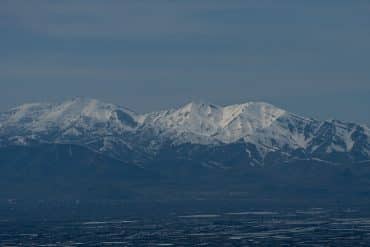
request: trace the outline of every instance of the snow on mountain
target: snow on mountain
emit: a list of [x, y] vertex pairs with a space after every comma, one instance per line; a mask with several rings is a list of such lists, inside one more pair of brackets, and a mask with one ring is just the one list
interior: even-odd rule
[[150, 113], [145, 116], [143, 123], [160, 130], [172, 138], [183, 137], [178, 142], [188, 142], [193, 143], [202, 142], [206, 143], [213, 142], [231, 143], [245, 138], [247, 139], [261, 129], [265, 129], [271, 126], [275, 120], [285, 114], [286, 112], [269, 104], [254, 102], [243, 104], [223, 107], [211, 104], [199, 103], [192, 102], [177, 109], [168, 110], [159, 112]]
[[212, 136], [220, 131], [219, 123], [222, 119], [222, 108], [214, 105], [207, 105], [203, 103], [196, 103], [192, 102], [180, 108], [151, 113], [145, 115], [143, 123], [146, 127], [157, 131], [157, 133], [175, 140], [181, 143], [185, 142], [196, 143], [202, 142], [203, 143], [208, 143], [213, 141]]
[[170, 141], [174, 145], [189, 143], [194, 144], [204, 144], [221, 145], [239, 142], [250, 143], [256, 146], [262, 156], [274, 151], [289, 152], [299, 150], [320, 156], [324, 153], [352, 152], [369, 158], [370, 142], [370, 132], [367, 127], [338, 121], [320, 121], [295, 115], [270, 104], [261, 102], [252, 102], [227, 106], [192, 102], [178, 108], [139, 115], [125, 108], [91, 99], [77, 98], [56, 104], [44, 103], [25, 104], [0, 114], [0, 144], [8, 142], [15, 144], [27, 145], [29, 139], [35, 140], [40, 139], [52, 142], [75, 142], [87, 145], [95, 150], [114, 153], [119, 156], [120, 153], [127, 154], [133, 150], [154, 150], [160, 148], [161, 143]]
[[242, 140], [259, 145], [261, 151], [265, 149], [270, 150], [283, 147], [285, 144], [293, 148], [306, 148], [307, 144], [310, 140], [310, 136], [305, 135], [304, 130], [305, 126], [312, 124], [316, 120], [300, 117], [287, 112], [270, 104], [261, 102], [251, 102], [243, 104], [232, 105], [223, 107], [211, 104], [199, 103], [192, 102], [182, 107], [175, 109], [147, 114], [143, 123], [160, 131], [159, 133], [175, 141], [175, 143], [199, 143], [203, 144], [218, 143], [231, 143]]
[[75, 99], [56, 104], [43, 103], [27, 104], [14, 108], [9, 111], [2, 114], [0, 118], [1, 124], [0, 126], [2, 130], [15, 128], [19, 130], [28, 131], [34, 133], [46, 132], [56, 128], [66, 134], [79, 135], [81, 129], [90, 130], [93, 128], [112, 127], [119, 128], [123, 130], [128, 129], [133, 129], [137, 126], [136, 118], [136, 114], [127, 109], [110, 104], [103, 103], [97, 100], [80, 98]]

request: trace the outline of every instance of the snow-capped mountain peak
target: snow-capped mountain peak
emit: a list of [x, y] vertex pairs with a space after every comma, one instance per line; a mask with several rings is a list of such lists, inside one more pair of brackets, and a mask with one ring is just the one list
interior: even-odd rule
[[112, 123], [121, 128], [131, 128], [137, 125], [136, 121], [137, 115], [133, 112], [125, 108], [101, 102], [95, 99], [81, 98], [76, 98], [59, 103], [41, 103], [25, 104], [18, 107], [14, 108], [7, 112], [1, 114], [1, 118], [2, 128], [15, 128], [27, 130], [34, 132], [41, 132], [56, 128], [63, 131], [72, 128], [80, 127], [91, 128], [97, 125]]
[[[201, 139], [206, 142], [218, 141], [228, 143], [242, 139], [252, 135], [257, 131], [269, 127], [277, 119], [286, 113], [285, 111], [266, 103], [260, 102], [253, 102], [222, 107], [217, 105], [203, 103], [191, 102], [183, 106], [173, 110], [151, 113], [147, 115], [145, 122], [158, 128], [172, 136], [182, 136], [182, 142], [197, 142]], [[195, 135], [197, 138], [193, 139]]]
[[304, 156], [321, 156], [336, 153], [352, 153], [353, 156], [370, 159], [370, 132], [368, 127], [355, 124], [336, 121], [321, 121], [296, 115], [264, 102], [251, 102], [226, 106], [222, 106], [201, 102], [191, 102], [177, 108], [144, 114], [137, 114], [125, 108], [93, 99], [77, 98], [59, 103], [35, 103], [22, 105], [0, 114], [0, 145], [6, 143], [27, 145], [28, 141], [71, 142], [86, 145], [98, 151], [110, 152], [119, 157], [132, 151], [153, 153], [166, 143], [177, 146], [182, 144], [219, 145], [226, 145], [241, 142], [255, 147], [255, 151], [259, 153], [259, 160], [272, 152], [279, 152], [291, 155], [295, 151]]

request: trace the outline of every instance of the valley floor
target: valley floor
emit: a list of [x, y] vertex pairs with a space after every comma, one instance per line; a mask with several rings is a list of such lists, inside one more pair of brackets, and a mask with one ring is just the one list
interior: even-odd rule
[[[370, 246], [370, 215], [366, 208], [291, 208], [259, 209], [241, 206], [238, 210], [220, 206], [217, 210], [215, 205], [209, 207], [188, 209], [177, 207], [162, 208], [162, 213], [158, 214], [156, 207], [153, 212], [125, 211], [125, 206], [120, 213], [117, 206], [114, 217], [108, 208], [102, 209], [99, 214], [84, 207], [85, 214], [78, 214], [72, 217], [60, 218], [53, 217], [50, 211], [40, 215], [33, 214], [33, 218], [22, 217], [14, 218], [5, 216], [3, 209], [0, 221], [0, 246], [7, 246], [282, 246]], [[79, 210], [76, 206], [70, 213], [71, 216]]]

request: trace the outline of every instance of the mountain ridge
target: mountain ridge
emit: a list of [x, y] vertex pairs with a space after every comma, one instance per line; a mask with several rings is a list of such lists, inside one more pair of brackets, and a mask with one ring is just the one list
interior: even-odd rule
[[[120, 159], [144, 160], [155, 159], [158, 154], [170, 145], [177, 147], [186, 144], [194, 145], [215, 146], [225, 146], [240, 142], [247, 144], [257, 150], [258, 154], [251, 158], [257, 164], [264, 164], [267, 157], [278, 154], [282, 157], [287, 156], [291, 158], [316, 158], [331, 162], [340, 156], [345, 157], [343, 162], [357, 162], [370, 159], [370, 132], [368, 126], [334, 120], [322, 121], [297, 115], [264, 102], [252, 102], [223, 106], [201, 102], [191, 102], [177, 108], [141, 114], [120, 106], [101, 102], [95, 99], [81, 98], [75, 98], [59, 103], [37, 103], [25, 104], [11, 109], [0, 114], [0, 146], [15, 145], [29, 145], [39, 142], [79, 144]], [[248, 155], [252, 152], [249, 147], [245, 151]]]

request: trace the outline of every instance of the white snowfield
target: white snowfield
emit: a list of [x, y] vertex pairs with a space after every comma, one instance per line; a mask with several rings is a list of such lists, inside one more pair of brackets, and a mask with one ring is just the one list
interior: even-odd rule
[[[106, 104], [94, 99], [76, 98], [58, 104], [44, 103], [35, 103], [22, 105], [0, 115], [0, 128], [4, 129], [17, 127], [22, 130], [27, 130], [35, 134], [48, 131], [53, 128], [57, 128], [65, 133], [76, 134], [77, 136], [80, 132], [76, 129], [83, 129], [90, 130], [99, 124], [103, 125], [109, 123], [111, 128], [123, 130], [130, 130], [133, 128], [129, 125], [125, 125], [118, 117], [119, 112], [125, 113], [135, 118], [136, 114], [127, 109], [111, 104]], [[103, 133], [108, 133], [106, 132], [101, 129]]]
[[4, 136], [15, 139], [18, 144], [26, 143], [25, 137], [30, 138], [37, 138], [56, 131], [55, 140], [73, 138], [88, 135], [110, 141], [107, 145], [111, 145], [112, 139], [117, 138], [117, 142], [123, 142], [130, 145], [125, 138], [125, 134], [135, 134], [151, 130], [153, 143], [160, 143], [161, 139], [171, 140], [174, 145], [186, 143], [199, 144], [226, 144], [240, 141], [255, 144], [262, 153], [272, 150], [283, 150], [308, 149], [312, 152], [324, 147], [328, 153], [333, 152], [350, 152], [358, 142], [365, 142], [363, 151], [369, 155], [370, 132], [368, 127], [339, 121], [319, 121], [314, 119], [301, 117], [267, 103], [259, 102], [252, 102], [227, 106], [221, 106], [210, 104], [192, 102], [176, 109], [167, 110], [143, 114], [138, 114], [128, 109], [118, 106], [101, 102], [93, 99], [77, 98], [60, 103], [36, 103], [23, 105], [0, 114], [0, 138]]
[[[144, 122], [153, 126], [174, 136], [181, 136], [184, 138], [177, 141], [184, 142], [196, 143], [200, 140], [207, 142], [218, 141], [226, 143], [231, 143], [246, 138], [252, 138], [259, 130], [266, 129], [272, 126], [276, 119], [284, 115], [285, 111], [268, 104], [255, 102], [237, 105], [233, 105], [224, 107], [199, 103], [199, 104], [192, 102], [178, 109], [146, 114]], [[190, 136], [198, 136], [198, 139], [193, 140]]]

